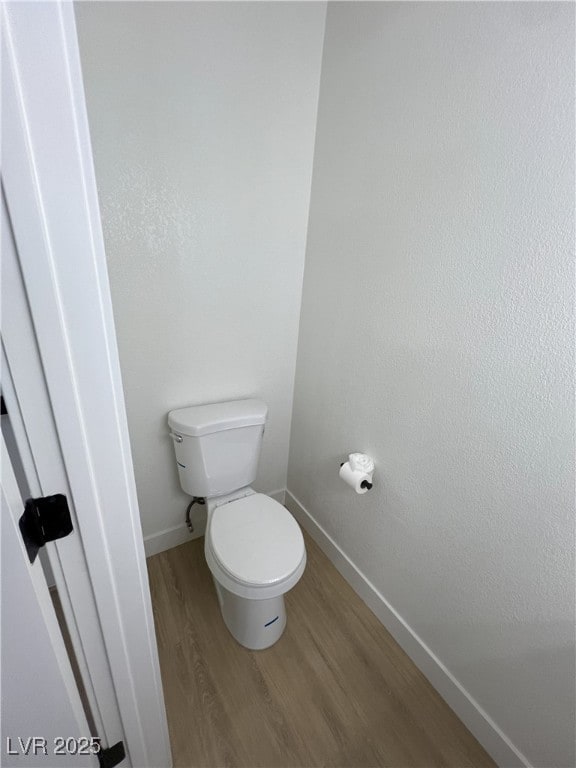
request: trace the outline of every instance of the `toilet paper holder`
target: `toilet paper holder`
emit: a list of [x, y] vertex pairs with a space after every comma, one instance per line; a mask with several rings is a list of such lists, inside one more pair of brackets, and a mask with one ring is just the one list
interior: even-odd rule
[[[363, 480], [360, 485], [361, 487], [366, 489], [368, 490], [372, 489], [373, 485], [373, 483], [372, 483], [367, 480]], [[347, 462], [341, 462], [339, 467], [341, 467]]]

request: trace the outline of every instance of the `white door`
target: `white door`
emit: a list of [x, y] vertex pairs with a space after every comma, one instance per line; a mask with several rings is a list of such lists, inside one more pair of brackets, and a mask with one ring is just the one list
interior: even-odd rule
[[[113, 679], [102, 635], [98, 613], [91, 596], [92, 589], [85, 563], [72, 490], [68, 481], [45, 381], [12, 227], [3, 191], [0, 200], [1, 261], [1, 319], [2, 357], [1, 380], [2, 393], [6, 403], [13, 439], [9, 444], [5, 436], [8, 452], [13, 447], [21, 466], [20, 483], [33, 498], [62, 492], [69, 501], [74, 530], [68, 538], [46, 544], [43, 550], [51, 570], [83, 684], [83, 688], [94, 735], [99, 736], [105, 746], [110, 746], [125, 738], [121, 717], [117, 706]], [[10, 622], [2, 622], [2, 654], [5, 641], [11, 639], [13, 633]], [[24, 666], [26, 659], [20, 656], [20, 667]]]
[[[74, 534], [46, 545], [80, 670], [95, 731], [107, 748], [123, 740], [127, 754], [122, 768], [169, 768], [171, 757], [119, 367], [72, 4], [66, 0], [46, 2], [0, 2], [1, 51], [2, 145], [2, 386], [32, 496], [66, 494], [74, 523]], [[69, 687], [66, 699], [35, 673], [35, 688], [26, 684], [28, 672], [34, 669], [14, 621], [2, 618], [2, 651], [12, 655], [6, 665], [8, 677], [18, 675], [23, 685], [13, 688], [3, 728], [27, 728], [14, 736], [63, 737], [89, 736]], [[76, 732], [56, 733], [54, 728], [73, 727], [70, 718], [45, 724], [51, 733], [31, 732], [43, 724], [35, 719], [31, 702], [51, 701], [50, 716], [71, 705]], [[54, 617], [41, 599], [35, 610], [39, 636], [51, 628], [51, 649], [61, 648], [61, 638], [55, 640]], [[64, 682], [70, 682], [61, 656], [55, 653]], [[10, 588], [12, 560], [1, 575]], [[35, 578], [40, 566], [36, 564], [26, 572]], [[67, 765], [63, 755], [51, 765]], [[15, 716], [29, 714], [28, 724]], [[41, 765], [36, 755], [29, 764]], [[71, 764], [80, 765], [77, 754]]]
[[99, 765], [95, 752], [99, 747], [92, 740], [39, 559], [30, 564], [17, 522], [23, 511], [23, 504], [5, 444], [2, 437], [1, 512], [1, 615], [2, 637], [1, 670], [1, 765], [6, 768], [25, 766], [86, 768]]

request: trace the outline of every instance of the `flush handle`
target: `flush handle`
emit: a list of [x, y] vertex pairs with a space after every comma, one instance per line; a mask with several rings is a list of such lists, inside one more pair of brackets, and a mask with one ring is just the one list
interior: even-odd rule
[[171, 438], [176, 442], [178, 443], [182, 443], [183, 441], [183, 437], [180, 435], [174, 433], [170, 433]]

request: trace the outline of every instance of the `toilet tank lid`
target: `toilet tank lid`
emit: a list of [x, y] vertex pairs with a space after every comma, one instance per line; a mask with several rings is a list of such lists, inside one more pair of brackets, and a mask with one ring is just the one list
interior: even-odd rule
[[168, 423], [171, 428], [185, 435], [196, 437], [216, 432], [248, 426], [264, 424], [267, 416], [267, 406], [263, 401], [256, 399], [246, 399], [201, 405], [173, 410], [168, 414]]

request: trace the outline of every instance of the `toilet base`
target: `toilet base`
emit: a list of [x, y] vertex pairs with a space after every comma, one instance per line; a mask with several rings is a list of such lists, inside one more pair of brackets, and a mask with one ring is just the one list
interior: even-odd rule
[[238, 643], [251, 650], [260, 650], [270, 647], [281, 637], [286, 625], [286, 614], [283, 595], [267, 599], [258, 600], [241, 597], [229, 591], [213, 579], [225, 625]]

